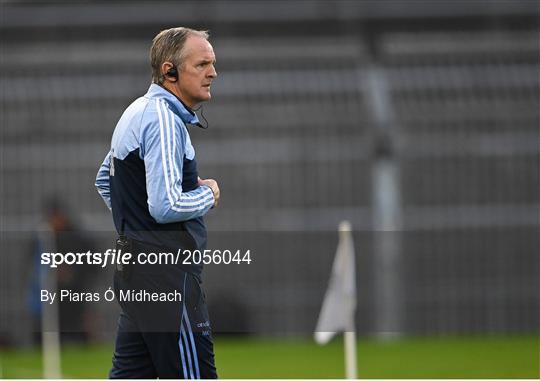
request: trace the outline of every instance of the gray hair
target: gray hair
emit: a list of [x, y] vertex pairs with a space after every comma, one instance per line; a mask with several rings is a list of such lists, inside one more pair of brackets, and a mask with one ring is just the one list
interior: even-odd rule
[[150, 50], [150, 61], [152, 69], [152, 82], [161, 84], [164, 80], [164, 76], [161, 71], [161, 65], [168, 60], [180, 70], [184, 63], [186, 56], [186, 52], [184, 48], [186, 40], [190, 36], [196, 36], [208, 40], [209, 36], [209, 32], [205, 30], [196, 30], [185, 27], [176, 27], [161, 31], [153, 40], [152, 46]]

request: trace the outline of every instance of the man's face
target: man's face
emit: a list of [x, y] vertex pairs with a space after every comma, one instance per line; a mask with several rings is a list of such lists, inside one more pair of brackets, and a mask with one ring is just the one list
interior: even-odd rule
[[192, 108], [198, 104], [211, 98], [210, 85], [217, 75], [214, 65], [216, 61], [214, 52], [212, 46], [206, 39], [195, 36], [189, 36], [185, 42], [186, 56], [184, 63], [179, 69], [179, 77], [177, 83], [177, 89], [182, 100], [188, 106]]

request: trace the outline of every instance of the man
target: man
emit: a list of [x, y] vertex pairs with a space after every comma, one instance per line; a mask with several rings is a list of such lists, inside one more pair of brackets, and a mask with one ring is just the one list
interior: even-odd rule
[[[216, 59], [207, 32], [178, 27], [162, 31], [154, 38], [150, 54], [152, 70], [152, 83], [147, 93], [133, 102], [122, 115], [113, 134], [111, 148], [97, 175], [96, 188], [112, 212], [116, 228], [120, 235], [116, 248], [132, 253], [135, 259], [138, 253], [176, 253], [180, 250], [204, 250], [206, 246], [206, 231], [203, 216], [219, 202], [220, 192], [216, 180], [198, 178], [194, 149], [186, 126], [200, 124], [192, 108], [211, 97], [211, 85], [217, 74], [215, 68]], [[181, 257], [179, 263], [154, 265], [137, 263], [117, 267], [115, 274], [115, 295], [123, 309], [119, 318], [112, 368], [109, 377], [117, 378], [217, 378], [209, 318], [201, 285], [202, 265], [184, 264]], [[122, 300], [120, 293], [141, 291], [166, 293], [181, 292], [181, 301], [161, 302]]]
[[[58, 269], [49, 269], [41, 264], [41, 252], [50, 251], [65, 253], [72, 252], [83, 252], [96, 249], [95, 241], [91, 236], [90, 232], [84, 230], [79, 224], [76, 217], [72, 214], [67, 204], [56, 195], [50, 195], [43, 200], [42, 211], [44, 220], [32, 243], [31, 255], [34, 268], [30, 275], [30, 290], [29, 299], [33, 323], [33, 338], [36, 344], [41, 344], [43, 331], [42, 323], [44, 307], [41, 301], [41, 290], [44, 286], [43, 281], [50, 276], [50, 273], [55, 272], [55, 292], [59, 295], [61, 290], [70, 290], [74, 292], [84, 292], [93, 288], [97, 273], [97, 267], [89, 264], [72, 266], [65, 263], [58, 265]], [[95, 315], [96, 311], [90, 307], [91, 303], [74, 303], [64, 302], [57, 304], [60, 339], [62, 343], [67, 342], [89, 343], [95, 336], [95, 326], [98, 321]], [[42, 227], [46, 227], [47, 231], [42, 231]]]

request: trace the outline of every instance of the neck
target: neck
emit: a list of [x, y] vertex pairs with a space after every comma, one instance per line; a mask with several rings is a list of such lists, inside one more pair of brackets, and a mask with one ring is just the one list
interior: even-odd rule
[[193, 107], [189, 105], [185, 102], [182, 99], [179, 93], [175, 87], [166, 82], [158, 85], [160, 85], [160, 86], [175, 96], [182, 104], [191, 114], [194, 114]]

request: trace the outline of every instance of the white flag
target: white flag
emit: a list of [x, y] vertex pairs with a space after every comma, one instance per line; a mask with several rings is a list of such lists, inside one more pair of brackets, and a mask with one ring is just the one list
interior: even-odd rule
[[355, 269], [354, 248], [351, 233], [351, 227], [349, 222], [345, 221], [339, 225], [339, 241], [333, 265], [332, 272], [328, 288], [326, 292], [314, 337], [317, 343], [322, 345], [327, 343], [339, 332], [354, 331], [355, 324], [354, 320], [356, 305], [356, 280]]

